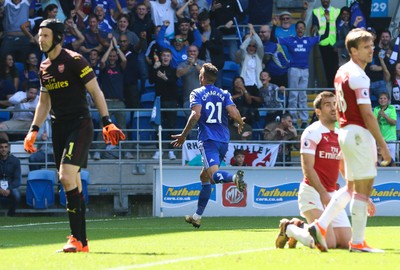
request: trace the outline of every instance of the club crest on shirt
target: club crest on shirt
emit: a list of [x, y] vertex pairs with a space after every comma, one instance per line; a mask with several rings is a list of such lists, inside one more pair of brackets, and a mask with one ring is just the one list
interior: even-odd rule
[[63, 73], [65, 68], [64, 64], [59, 64], [58, 67], [58, 71], [61, 73]]

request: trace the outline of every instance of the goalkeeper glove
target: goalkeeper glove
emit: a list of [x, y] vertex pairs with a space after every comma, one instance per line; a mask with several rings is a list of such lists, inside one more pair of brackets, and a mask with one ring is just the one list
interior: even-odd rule
[[103, 138], [106, 143], [110, 143], [113, 145], [118, 145], [119, 141], [121, 140], [125, 140], [125, 134], [117, 127], [112, 123], [109, 117], [110, 116], [104, 116], [103, 118], [102, 116], [103, 128]]
[[36, 138], [39, 128], [39, 127], [33, 124], [30, 130], [26, 136], [24, 140], [24, 147], [25, 151], [31, 154], [37, 151], [37, 150], [34, 146], [35, 140], [36, 142]]

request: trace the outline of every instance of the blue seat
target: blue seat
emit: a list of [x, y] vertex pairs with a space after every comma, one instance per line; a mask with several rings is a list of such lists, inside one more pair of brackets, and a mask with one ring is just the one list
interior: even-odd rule
[[150, 92], [155, 92], [155, 84], [150, 83], [150, 81], [148, 80], [145, 81], [144, 92], [142, 94]]
[[150, 124], [151, 116], [151, 111], [136, 111], [132, 119], [132, 140], [143, 140], [141, 141], [148, 140], [154, 140], [155, 138], [155, 127]]
[[183, 130], [186, 125], [188, 117], [185, 115], [184, 111], [179, 110], [178, 112], [177, 110], [177, 115], [175, 128], [178, 129], [179, 129]]
[[6, 121], [10, 119], [11, 117], [11, 115], [9, 111], [0, 111], [0, 122]]
[[[82, 184], [82, 189], [86, 205], [87, 205], [89, 201], [88, 188], [88, 184], [90, 184], [90, 175], [88, 171], [82, 169], [80, 173]], [[60, 185], [59, 195], [60, 197], [60, 205], [66, 206], [66, 199], [65, 192], [62, 185]]]
[[240, 65], [232, 61], [225, 61], [224, 66], [222, 70], [222, 88], [226, 89], [230, 89], [232, 87], [233, 79], [234, 77], [239, 75]]
[[140, 103], [143, 108], [152, 108], [154, 104], [155, 96], [155, 92], [147, 92], [142, 94], [140, 99]]
[[[265, 118], [266, 120], [267, 111], [263, 110], [264, 111], [259, 110], [260, 119], [256, 122], [254, 122], [252, 126], [253, 130], [253, 135], [252, 133], [253, 139], [254, 140], [263, 140], [263, 131], [266, 124]], [[257, 129], [260, 131], [255, 131], [255, 129]]]
[[30, 172], [29, 172], [27, 181], [26, 198], [26, 204], [36, 209], [45, 209], [51, 206], [55, 203], [54, 186], [56, 182], [56, 172], [52, 170], [35, 170]]

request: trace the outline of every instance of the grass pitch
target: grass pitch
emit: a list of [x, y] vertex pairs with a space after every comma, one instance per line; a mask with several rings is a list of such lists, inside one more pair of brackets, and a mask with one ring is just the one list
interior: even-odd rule
[[200, 229], [195, 229], [181, 218], [127, 218], [89, 219], [87, 223], [90, 253], [79, 253], [73, 254], [55, 253], [65, 245], [69, 229], [67, 217], [32, 217], [30, 218], [0, 218], [0, 269], [54, 269], [58, 270], [69, 269], [185, 269], [238, 269], [242, 270], [253, 269], [294, 269], [299, 270], [324, 269], [378, 269], [393, 270], [400, 269], [400, 249], [397, 245], [400, 239], [400, 217], [375, 217], [369, 219], [365, 237], [371, 246], [384, 249], [386, 252], [382, 254], [351, 253], [345, 250], [331, 250], [327, 253], [321, 253], [317, 250], [298, 245], [296, 249], [275, 249], [274, 243], [278, 232], [279, 217], [204, 217]]

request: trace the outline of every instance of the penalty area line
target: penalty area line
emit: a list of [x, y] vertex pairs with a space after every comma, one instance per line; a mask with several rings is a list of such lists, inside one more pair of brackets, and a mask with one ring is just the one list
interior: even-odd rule
[[176, 259], [166, 260], [155, 262], [141, 264], [122, 266], [114, 268], [107, 268], [107, 270], [117, 270], [136, 269], [145, 268], [149, 267], [165, 265], [178, 263], [190, 261], [194, 261], [198, 260], [215, 258], [234, 255], [259, 252], [274, 250], [277, 248], [273, 247], [275, 248], [265, 248], [246, 250], [241, 250], [237, 251], [227, 252], [216, 254], [212, 254], [200, 256], [188, 257], [180, 258]]

